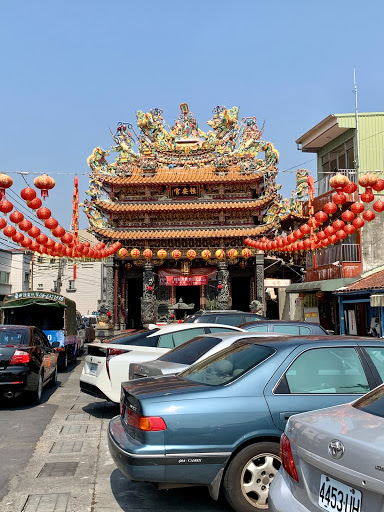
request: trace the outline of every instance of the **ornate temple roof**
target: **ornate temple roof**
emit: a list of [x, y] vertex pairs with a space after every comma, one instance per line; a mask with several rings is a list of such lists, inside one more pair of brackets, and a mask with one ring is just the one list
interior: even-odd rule
[[137, 212], [177, 212], [181, 210], [188, 211], [198, 211], [221, 210], [231, 209], [232, 210], [258, 210], [266, 206], [276, 197], [276, 192], [270, 195], [261, 199], [245, 200], [224, 200], [218, 201], [208, 200], [196, 202], [188, 201], [149, 202], [121, 203], [98, 200], [94, 202], [95, 206], [106, 212], [122, 213]]
[[258, 226], [250, 228], [246, 227], [220, 228], [207, 228], [203, 229], [199, 228], [193, 229], [154, 229], [148, 228], [141, 230], [134, 229], [124, 230], [97, 228], [92, 228], [95, 233], [105, 238], [119, 240], [131, 240], [133, 245], [137, 240], [155, 240], [191, 238], [195, 239], [200, 238], [216, 238], [235, 237], [258, 236], [276, 227], [275, 223]]

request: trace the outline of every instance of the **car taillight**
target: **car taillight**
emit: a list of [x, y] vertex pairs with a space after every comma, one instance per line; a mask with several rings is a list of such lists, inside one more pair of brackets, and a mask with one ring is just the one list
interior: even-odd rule
[[109, 368], [109, 362], [112, 357], [125, 353], [127, 352], [125, 350], [115, 349], [108, 349], [106, 360], [106, 368], [109, 379], [110, 380], [111, 380]]
[[30, 362], [31, 360], [31, 356], [29, 352], [24, 351], [20, 350], [16, 350], [13, 355], [9, 363], [9, 365], [13, 365], [26, 364]]
[[143, 431], [159, 431], [166, 430], [166, 425], [163, 418], [159, 417], [143, 416], [138, 414], [130, 409], [126, 409], [126, 420], [127, 424], [133, 427]]
[[299, 482], [298, 476], [292, 454], [290, 442], [286, 434], [282, 434], [280, 441], [280, 456], [282, 463], [282, 465], [285, 470], [295, 481]]

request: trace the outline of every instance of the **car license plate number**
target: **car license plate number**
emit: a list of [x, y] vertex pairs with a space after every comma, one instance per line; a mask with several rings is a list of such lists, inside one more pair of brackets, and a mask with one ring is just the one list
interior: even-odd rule
[[321, 478], [318, 503], [321, 508], [328, 511], [347, 512], [361, 512], [362, 494], [360, 491], [322, 474]]
[[98, 365], [93, 363], [90, 363], [89, 366], [89, 374], [92, 375], [96, 375]]

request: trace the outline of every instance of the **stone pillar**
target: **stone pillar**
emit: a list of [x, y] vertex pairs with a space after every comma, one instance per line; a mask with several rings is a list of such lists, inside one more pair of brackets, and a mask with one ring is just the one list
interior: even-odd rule
[[220, 261], [218, 264], [218, 268], [217, 277], [218, 287], [221, 286], [218, 290], [218, 294], [216, 304], [218, 310], [228, 310], [229, 308], [230, 297], [229, 294], [229, 278], [228, 263], [225, 261]]
[[[147, 262], [144, 266], [143, 281], [143, 294], [141, 306], [142, 323], [144, 324], [155, 323], [156, 319], [155, 310], [155, 299], [154, 292], [155, 282], [153, 269], [154, 267], [152, 263]], [[152, 290], [148, 290], [148, 286], [152, 286]]]
[[[108, 257], [105, 263], [105, 285], [106, 295], [105, 306], [109, 311], [114, 312], [114, 281], [113, 266], [114, 262], [113, 257]], [[115, 323], [115, 318], [113, 318], [111, 323]]]
[[206, 307], [206, 285], [201, 285], [200, 290], [200, 307], [201, 309], [205, 309]]
[[265, 315], [266, 309], [265, 298], [264, 275], [264, 253], [256, 254], [255, 259], [255, 276], [256, 300], [262, 304], [264, 313]]
[[119, 270], [117, 266], [115, 266], [114, 269], [114, 299], [113, 304], [114, 302], [113, 313], [113, 319], [114, 329], [117, 330], [120, 328], [119, 311], [118, 297], [119, 281], [119, 274], [118, 270]]

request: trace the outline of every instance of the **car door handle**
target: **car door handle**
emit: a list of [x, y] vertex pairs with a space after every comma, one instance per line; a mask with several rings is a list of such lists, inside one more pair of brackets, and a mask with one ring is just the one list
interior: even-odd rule
[[298, 412], [282, 412], [284, 413], [280, 413], [280, 419], [281, 421], [285, 421], [289, 419], [291, 415], [298, 414]]

